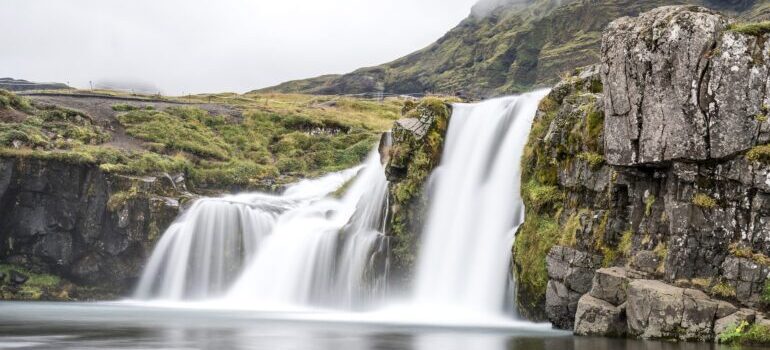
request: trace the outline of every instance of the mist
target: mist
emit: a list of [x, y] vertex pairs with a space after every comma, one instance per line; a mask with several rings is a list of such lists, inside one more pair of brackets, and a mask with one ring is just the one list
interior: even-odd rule
[[213, 92], [244, 92], [286, 81], [333, 73], [345, 73], [361, 67], [385, 63], [428, 45], [465, 18], [476, 0], [341, 0], [329, 1], [307, 0], [227, 0], [219, 1], [163, 0], [106, 1], [98, 0], [4, 0], [0, 4], [0, 46], [0, 75], [43, 82], [63, 82], [79, 88], [98, 86], [138, 87], [173, 95]]

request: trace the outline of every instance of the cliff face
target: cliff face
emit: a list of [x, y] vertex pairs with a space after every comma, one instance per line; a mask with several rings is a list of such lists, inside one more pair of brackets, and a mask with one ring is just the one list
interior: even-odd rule
[[[98, 167], [46, 160], [15, 158], [0, 158], [0, 260], [4, 271], [15, 271], [30, 279], [23, 283], [0, 281], [0, 299], [84, 299], [120, 296], [130, 291], [158, 237], [179, 213], [179, 200], [185, 196], [183, 178], [130, 177], [103, 173]], [[50, 283], [34, 283], [42, 279]]]
[[712, 0], [646, 1], [616, 0], [482, 0], [475, 6], [470, 16], [433, 44], [417, 52], [383, 65], [365, 68], [341, 76], [327, 76], [290, 82], [258, 91], [283, 92], [298, 92], [324, 94], [346, 94], [369, 93], [382, 90], [389, 93], [414, 93], [431, 92], [449, 94], [459, 93], [477, 97], [486, 97], [527, 90], [537, 86], [548, 86], [557, 82], [561, 73], [575, 68], [597, 63], [600, 59], [601, 33], [612, 20], [624, 16], [633, 16], [661, 5], [692, 4], [705, 6], [753, 20], [770, 17], [770, 4], [753, 0], [719, 1]]
[[766, 286], [770, 271], [770, 199], [767, 115], [770, 102], [770, 37], [762, 31], [748, 30], [746, 26], [733, 25], [723, 16], [701, 7], [662, 7], [633, 18], [620, 18], [609, 25], [603, 36], [601, 65], [586, 69], [558, 84], [540, 106], [524, 159], [523, 196], [527, 205], [527, 218], [517, 237], [514, 256], [520, 291], [523, 309], [536, 318], [545, 315], [559, 327], [590, 335], [619, 335], [682, 340], [711, 340], [728, 329], [727, 323], [754, 322], [764, 327], [769, 324], [762, 313], [770, 299]]

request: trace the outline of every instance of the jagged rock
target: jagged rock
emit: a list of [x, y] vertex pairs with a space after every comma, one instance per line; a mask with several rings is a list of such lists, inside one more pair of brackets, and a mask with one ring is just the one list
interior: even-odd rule
[[626, 270], [619, 267], [613, 267], [611, 268], [604, 268], [597, 270], [594, 276], [592, 287], [590, 291], [590, 295], [595, 298], [603, 300], [617, 306], [626, 302], [626, 296], [628, 285], [630, 281], [626, 274]]
[[568, 247], [556, 246], [551, 249], [546, 259], [549, 280], [546, 291], [546, 302], [545, 309], [548, 319], [557, 327], [564, 329], [572, 329], [574, 325], [575, 314], [580, 297], [590, 291], [595, 270], [601, 266], [601, 257], [583, 252]]
[[574, 333], [578, 335], [589, 336], [621, 336], [625, 335], [626, 331], [625, 305], [617, 306], [611, 304], [605, 301], [586, 294], [580, 298], [576, 312]]
[[660, 7], [635, 18], [622, 18], [611, 23], [604, 35], [602, 47], [603, 59], [602, 79], [606, 88], [605, 108], [608, 113], [605, 121], [607, 162], [616, 165], [633, 165], [662, 162], [681, 159], [696, 161], [729, 156], [770, 140], [770, 127], [758, 116], [766, 114], [762, 107], [768, 100], [766, 85], [770, 85], [770, 50], [766, 49], [769, 38], [752, 36], [724, 30], [729, 22], [724, 16], [703, 8], [691, 6]]
[[729, 256], [724, 261], [722, 265], [723, 275], [728, 282], [736, 290], [736, 298], [745, 305], [755, 307], [759, 305], [760, 301], [760, 297], [766, 282], [770, 276], [770, 267], [762, 265], [748, 259]]
[[17, 286], [22, 285], [28, 281], [30, 277], [26, 275], [19, 272], [15, 270], [11, 270], [10, 273], [9, 281], [12, 285], [16, 285]]
[[647, 339], [667, 339], [689, 341], [710, 341], [714, 338], [713, 330], [714, 320], [719, 304], [700, 291], [675, 287], [656, 280], [635, 280], [630, 283], [628, 291], [627, 313], [629, 332], [632, 335]]
[[729, 327], [737, 325], [744, 321], [750, 323], [754, 323], [756, 316], [756, 311], [749, 309], [740, 309], [730, 315], [720, 318], [715, 321], [714, 328], [714, 332], [717, 336], [727, 330]]
[[6, 276], [7, 276], [5, 272], [0, 271], [0, 285], [1, 285], [5, 282]]

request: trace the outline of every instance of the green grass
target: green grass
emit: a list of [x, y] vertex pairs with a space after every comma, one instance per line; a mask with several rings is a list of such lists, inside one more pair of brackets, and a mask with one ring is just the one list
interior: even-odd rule
[[[0, 122], [0, 156], [55, 160], [80, 164], [92, 164], [109, 173], [147, 175], [165, 172], [184, 172], [194, 189], [197, 185], [212, 189], [247, 188], [262, 189], [271, 188], [303, 178], [316, 176], [353, 167], [362, 161], [378, 141], [381, 132], [388, 130], [401, 113], [404, 99], [387, 99], [383, 101], [320, 96], [272, 94], [216, 94], [167, 99], [174, 102], [225, 104], [241, 111], [241, 116], [215, 115], [194, 106], [171, 107], [160, 110], [123, 104], [112, 105], [117, 121], [125, 127], [127, 134], [137, 139], [145, 149], [123, 149], [109, 146], [113, 134], [80, 113], [60, 108], [36, 109], [30, 105], [27, 116], [23, 122]], [[12, 93], [2, 93], [4, 104], [25, 108], [29, 104]]]
[[765, 34], [770, 33], [770, 21], [761, 21], [763, 22], [741, 23], [737, 23], [730, 26], [728, 30], [738, 33], [754, 36], [760, 36]]
[[29, 101], [27, 99], [18, 96], [6, 90], [0, 89], [0, 109], [12, 109], [23, 112], [30, 112], [33, 108]]

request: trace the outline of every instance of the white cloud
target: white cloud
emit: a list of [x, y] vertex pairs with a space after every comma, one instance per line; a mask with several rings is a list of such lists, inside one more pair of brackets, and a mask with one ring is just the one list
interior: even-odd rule
[[359, 67], [383, 63], [428, 45], [467, 16], [475, 0], [221, 0], [143, 0], [121, 1], [89, 0], [2, 0], [0, 8], [0, 75], [39, 81], [67, 82], [80, 87], [87, 87], [90, 81], [129, 81], [155, 85], [170, 94], [228, 91], [241, 92], [289, 80], [330, 73], [344, 73]]

